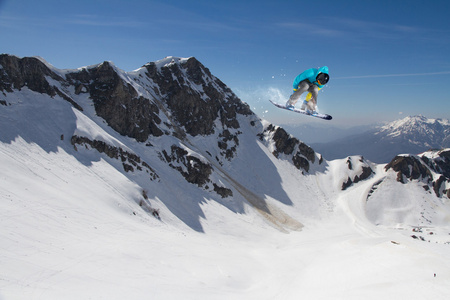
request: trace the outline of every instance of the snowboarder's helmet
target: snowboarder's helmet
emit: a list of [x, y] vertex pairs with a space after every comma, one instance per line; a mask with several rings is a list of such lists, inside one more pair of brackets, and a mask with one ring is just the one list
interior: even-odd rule
[[329, 75], [326, 73], [319, 73], [316, 78], [316, 79], [320, 85], [325, 85], [329, 80]]

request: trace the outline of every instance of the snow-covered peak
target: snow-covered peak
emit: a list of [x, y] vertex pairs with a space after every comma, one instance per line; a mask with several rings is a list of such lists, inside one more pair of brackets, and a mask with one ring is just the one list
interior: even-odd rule
[[441, 154], [445, 152], [450, 152], [450, 148], [446, 148], [444, 149], [434, 150], [430, 150], [422, 153], [417, 156], [424, 157], [425, 157], [429, 159], [435, 159], [439, 157], [440, 157]]
[[428, 118], [422, 115], [417, 115], [413, 116], [410, 116], [391, 122], [387, 124], [382, 127], [384, 129], [392, 129], [411, 126], [423, 124], [434, 124], [437, 122], [442, 124], [443, 125], [450, 125], [450, 124], [449, 120], [443, 119], [438, 119]]
[[398, 120], [392, 122], [385, 125], [380, 128], [380, 132], [387, 133], [388, 136], [394, 137], [399, 136], [403, 134], [409, 134], [413, 133], [417, 134], [417, 133], [426, 135], [430, 134], [435, 134], [436, 129], [440, 129], [444, 126], [450, 126], [449, 120], [441, 119], [430, 119], [420, 115], [415, 116], [409, 116], [405, 118]]
[[75, 69], [60, 69], [54, 66], [43, 58], [39, 56], [34, 56], [33, 58], [37, 59], [41, 62], [49, 69], [54, 73], [58, 75], [63, 78], [64, 78], [66, 74], [79, 72], [80, 71], [84, 69], [88, 69], [87, 70], [96, 68], [101, 66], [105, 64], [109, 64], [111, 67], [117, 71], [123, 72], [111, 61], [105, 61], [101, 63], [90, 65], [79, 67]]
[[46, 61], [43, 57], [39, 56], [33, 56], [33, 58], [37, 59], [47, 66], [47, 67], [53, 71], [55, 70], [59, 70], [53, 66], [53, 65]]
[[189, 58], [185, 58], [170, 56], [168, 56], [163, 59], [154, 62], [156, 66], [160, 69], [163, 67], [167, 67], [174, 64], [177, 64], [186, 62]]

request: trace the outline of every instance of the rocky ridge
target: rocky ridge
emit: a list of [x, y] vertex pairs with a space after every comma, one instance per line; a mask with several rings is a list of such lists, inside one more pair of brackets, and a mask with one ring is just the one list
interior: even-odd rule
[[424, 183], [423, 188], [428, 191], [434, 191], [437, 197], [442, 197], [445, 195], [450, 199], [450, 152], [449, 148], [444, 150], [431, 150], [419, 155], [401, 155], [397, 156], [385, 167], [386, 171], [391, 170], [397, 173], [397, 181], [403, 183], [414, 180], [420, 181]]
[[[320, 165], [324, 161], [313, 149], [290, 135], [281, 128], [271, 125], [257, 117], [231, 90], [195, 58], [168, 57], [156, 62], [151, 62], [132, 72], [123, 72], [110, 61], [73, 70], [58, 70], [41, 58], [33, 57], [21, 58], [3, 53], [0, 57], [0, 103], [7, 108], [17, 106], [27, 94], [47, 96], [48, 101], [62, 100], [69, 103], [71, 107], [89, 118], [98, 119], [97, 124], [111, 134], [126, 137], [137, 142], [141, 150], [131, 149], [119, 143], [111, 144], [108, 138], [101, 138], [77, 129], [68, 140], [76, 151], [95, 151], [117, 162], [128, 176], [145, 176], [148, 181], [161, 182], [161, 166], [166, 166], [178, 173], [187, 182], [196, 186], [211, 195], [215, 194], [221, 199], [232, 199], [238, 190], [247, 190], [238, 186], [237, 181], [228, 175], [249, 153], [248, 147], [253, 148], [257, 140], [267, 147], [274, 147], [272, 154], [277, 158], [286, 160], [306, 175], [313, 165]], [[248, 201], [266, 214], [270, 214], [270, 206], [251, 192], [244, 192], [253, 198]], [[235, 207], [241, 206], [230, 201], [226, 206]], [[249, 140], [248, 136], [253, 136], [254, 141]], [[255, 176], [249, 172], [246, 176]]]

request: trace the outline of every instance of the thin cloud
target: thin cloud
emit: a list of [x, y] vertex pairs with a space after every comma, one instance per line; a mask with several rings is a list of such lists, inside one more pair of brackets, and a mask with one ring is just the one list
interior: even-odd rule
[[329, 20], [335, 24], [335, 26], [339, 26], [343, 30], [350, 32], [354, 34], [356, 33], [367, 34], [372, 36], [385, 37], [390, 37], [407, 34], [417, 34], [425, 32], [420, 28], [401, 24], [381, 22], [374, 22], [354, 19], [344, 18], [331, 17]]
[[378, 22], [373, 22], [362, 20], [345, 18], [331, 17], [319, 18], [315, 23], [307, 22], [284, 22], [276, 24], [279, 27], [307, 34], [329, 38], [350, 39], [356, 42], [361, 42], [368, 39], [374, 39], [394, 41], [406, 39], [416, 39], [418, 36], [425, 35], [432, 32], [423, 28], [394, 23]]
[[441, 72], [421, 73], [392, 74], [372, 75], [353, 76], [341, 77], [335, 77], [332, 79], [355, 79], [374, 78], [379, 78], [398, 77], [421, 76], [426, 76], [443, 75], [450, 74], [450, 71], [443, 71]]
[[69, 25], [77, 25], [99, 27], [141, 27], [146, 25], [146, 23], [137, 21], [132, 19], [120, 18], [109, 18], [107, 19], [101, 16], [83, 14], [85, 15], [75, 15], [67, 17], [63, 17], [53, 16], [49, 18], [31, 17], [9, 16], [2, 16], [0, 19], [0, 27], [17, 29], [22, 28], [29, 30], [29, 27], [51, 27]]
[[305, 23], [299, 22], [285, 22], [281, 23], [275, 24], [280, 27], [285, 28], [292, 30], [297, 30], [303, 33], [306, 33], [311, 34], [316, 36], [333, 37], [337, 37], [341, 36], [345, 34], [345, 32], [340, 30], [334, 29], [330, 29], [330, 27], [323, 27], [319, 26], [316, 24]]
[[140, 27], [146, 24], [138, 21], [121, 18], [111, 18], [105, 19], [100, 16], [92, 15], [76, 15], [66, 20], [66, 23], [72, 24], [89, 26], [104, 27]]

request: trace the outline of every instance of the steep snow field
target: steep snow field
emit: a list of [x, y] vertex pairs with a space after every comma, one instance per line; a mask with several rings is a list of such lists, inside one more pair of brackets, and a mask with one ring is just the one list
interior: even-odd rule
[[[248, 206], [244, 214], [237, 215], [215, 202], [206, 201], [202, 204], [204, 233], [196, 233], [171, 216], [170, 212], [161, 207], [161, 221], [146, 213], [132, 199], [137, 199], [141, 189], [101, 159], [91, 165], [84, 165], [60, 148], [53, 152], [47, 152], [35, 144], [30, 144], [18, 137], [13, 143], [0, 143], [0, 159], [2, 167], [0, 186], [0, 235], [0, 292], [3, 299], [286, 299], [446, 299], [450, 294], [450, 245], [442, 243], [450, 239], [444, 228], [436, 229], [440, 243], [431, 243], [414, 240], [403, 230], [374, 226], [366, 217], [364, 211], [365, 193], [376, 178], [336, 195], [328, 209], [334, 211], [324, 218], [304, 220], [305, 226], [302, 231], [295, 231], [285, 234], [268, 225]], [[323, 174], [321, 184], [334, 185], [331, 179]], [[302, 191], [293, 190], [288, 192], [294, 194]]]

